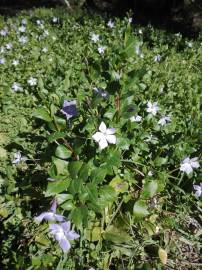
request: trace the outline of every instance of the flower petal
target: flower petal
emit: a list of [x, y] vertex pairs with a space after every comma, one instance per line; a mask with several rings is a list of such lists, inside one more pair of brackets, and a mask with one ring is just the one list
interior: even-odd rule
[[202, 190], [198, 190], [193, 194], [197, 197], [200, 197], [202, 193]]
[[64, 221], [64, 216], [56, 214], [54, 214], [55, 220], [56, 221], [60, 222]]
[[62, 229], [66, 232], [66, 231], [69, 232], [70, 231], [70, 227], [71, 225], [70, 221], [62, 223], [61, 224]]
[[67, 235], [66, 233], [66, 236], [68, 240], [72, 240], [76, 239], [80, 237], [80, 235], [73, 231], [69, 231]]
[[116, 136], [114, 135], [106, 135], [106, 140], [111, 144], [116, 144]]
[[99, 132], [97, 132], [91, 137], [97, 142], [98, 142], [104, 137], [103, 133]]
[[108, 135], [111, 135], [115, 133], [116, 131], [116, 129], [114, 128], [108, 128], [106, 131], [107, 136]]
[[70, 250], [71, 246], [68, 240], [64, 237], [65, 238], [62, 238], [59, 242], [59, 244], [61, 248], [63, 251], [64, 252], [68, 252]]
[[102, 133], [106, 133], [106, 128], [107, 130], [105, 123], [103, 122], [102, 121], [99, 127], [99, 129]]
[[[99, 146], [101, 150], [107, 147], [108, 145], [108, 143], [104, 135], [99, 142]], [[111, 136], [113, 136], [112, 134]]]
[[35, 217], [35, 221], [40, 222], [43, 220], [51, 221], [55, 221], [54, 213], [50, 212], [43, 212], [45, 213], [41, 213], [38, 217]]

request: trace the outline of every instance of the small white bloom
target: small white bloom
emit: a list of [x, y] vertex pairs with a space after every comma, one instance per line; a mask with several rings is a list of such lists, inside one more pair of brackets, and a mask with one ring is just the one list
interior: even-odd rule
[[53, 23], [56, 23], [60, 20], [56, 17], [53, 17], [52, 20]]
[[133, 20], [131, 16], [128, 20], [129, 23], [132, 23], [132, 19]]
[[48, 48], [46, 47], [45, 46], [42, 50], [42, 52], [47, 53], [48, 52]]
[[159, 108], [157, 104], [157, 102], [151, 103], [150, 100], [147, 104], [147, 108], [146, 111], [151, 114], [155, 116], [159, 110]]
[[19, 164], [20, 162], [23, 158], [20, 151], [16, 152], [14, 155], [14, 159], [12, 160], [12, 164]]
[[114, 21], [113, 23], [110, 19], [107, 24], [107, 25], [109, 28], [113, 28], [114, 26]]
[[33, 86], [37, 85], [37, 79], [32, 77], [30, 77], [27, 82], [29, 82], [27, 83], [31, 86]]
[[100, 54], [104, 54], [104, 52], [106, 48], [105, 46], [100, 46], [98, 47], [98, 51]]
[[36, 24], [39, 25], [43, 24], [43, 21], [39, 20], [38, 21], [37, 19]]
[[16, 66], [19, 64], [19, 60], [13, 60], [12, 63], [15, 67]]
[[43, 35], [45, 37], [49, 35], [49, 31], [48, 30], [44, 30]]
[[163, 126], [169, 122], [171, 122], [171, 118], [169, 116], [165, 116], [161, 118], [158, 122], [159, 125]]
[[5, 46], [7, 50], [13, 49], [12, 48], [12, 44], [11, 43], [7, 43]]
[[6, 29], [2, 29], [0, 32], [1, 37], [2, 36], [6, 36], [8, 34], [8, 30], [5, 28]]
[[20, 84], [16, 82], [14, 82], [12, 86], [12, 90], [15, 92], [23, 90], [22, 89], [22, 88]]
[[198, 184], [200, 185], [193, 185], [194, 190], [196, 191], [194, 195], [197, 197], [198, 197], [202, 196], [202, 183]]
[[194, 47], [193, 46], [193, 43], [191, 42], [186, 42], [187, 46], [190, 48]]
[[5, 64], [6, 60], [3, 58], [0, 59], [0, 64]]
[[18, 29], [19, 32], [24, 33], [26, 31], [26, 27], [24, 26], [20, 26]]
[[0, 49], [0, 53], [4, 53], [5, 51], [4, 47], [1, 47]]
[[149, 171], [148, 174], [148, 176], [153, 176], [153, 172], [151, 171]]
[[26, 19], [22, 19], [21, 22], [22, 25], [26, 25], [27, 24], [27, 20]]
[[132, 116], [130, 119], [131, 122], [141, 122], [142, 118], [140, 115], [135, 115], [137, 116]]
[[18, 39], [20, 43], [25, 44], [28, 42], [28, 37], [24, 36], [22, 36]]
[[191, 159], [188, 157], [184, 159], [180, 165], [180, 171], [184, 172], [188, 174], [189, 174], [193, 172], [193, 168], [199, 168], [200, 166], [198, 161], [198, 157], [196, 157]]
[[104, 122], [102, 122], [99, 127], [99, 132], [96, 132], [92, 137], [97, 143], [98, 141], [99, 146], [101, 150], [107, 147], [109, 143], [110, 144], [116, 144], [116, 136], [113, 134], [117, 131], [113, 128], [107, 128]]
[[143, 34], [143, 33], [142, 29], [139, 29], [138, 32], [139, 34]]
[[161, 55], [157, 54], [154, 58], [154, 62], [159, 62], [161, 59]]
[[95, 43], [99, 41], [99, 35], [94, 33], [91, 35], [91, 40]]

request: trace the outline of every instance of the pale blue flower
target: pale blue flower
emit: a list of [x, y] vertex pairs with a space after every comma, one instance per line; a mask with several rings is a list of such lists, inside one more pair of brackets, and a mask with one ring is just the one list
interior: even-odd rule
[[60, 224], [50, 224], [49, 226], [50, 232], [55, 238], [58, 242], [60, 246], [64, 253], [69, 251], [71, 247], [70, 240], [74, 240], [80, 237], [75, 231], [69, 229], [71, 225], [69, 221], [68, 222], [64, 222]]
[[193, 185], [193, 187], [195, 191], [194, 195], [197, 197], [200, 197], [202, 194], [202, 183], [198, 184], [200, 185]]

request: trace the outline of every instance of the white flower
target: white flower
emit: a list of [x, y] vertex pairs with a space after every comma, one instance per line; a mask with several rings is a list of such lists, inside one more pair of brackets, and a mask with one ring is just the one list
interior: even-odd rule
[[28, 42], [28, 37], [24, 36], [22, 36], [18, 39], [20, 43], [24, 44]]
[[91, 39], [95, 44], [98, 40], [99, 42], [99, 35], [94, 33], [91, 35]]
[[142, 118], [141, 116], [137, 115], [136, 116], [132, 116], [130, 119], [131, 122], [141, 122]]
[[49, 35], [49, 31], [48, 30], [44, 30], [43, 35], [45, 37]]
[[24, 33], [26, 31], [26, 27], [24, 26], [20, 26], [18, 29], [19, 32]]
[[47, 53], [48, 52], [48, 48], [46, 47], [45, 46], [42, 50], [42, 52]]
[[111, 144], [116, 144], [116, 136], [112, 134], [114, 134], [116, 130], [113, 128], [106, 128], [106, 126], [104, 122], [102, 122], [99, 127], [99, 132], [96, 132], [92, 137], [97, 143], [98, 141], [99, 146], [101, 150], [107, 147], [109, 142], [110, 145]]
[[6, 60], [3, 58], [0, 59], [0, 64], [5, 64]]
[[16, 152], [14, 155], [14, 159], [12, 160], [12, 164], [16, 164], [20, 163], [20, 162], [23, 158], [20, 152], [21, 151]]
[[22, 25], [26, 25], [27, 24], [27, 20], [26, 19], [22, 19], [21, 22]]
[[110, 19], [107, 24], [107, 25], [109, 28], [113, 28], [114, 26], [114, 21], [113, 23]]
[[5, 51], [4, 47], [1, 47], [0, 49], [0, 53], [4, 53]]
[[161, 55], [157, 54], [154, 58], [154, 62], [159, 62], [161, 59]]
[[200, 197], [202, 194], [202, 183], [198, 184], [200, 185], [193, 185], [194, 190], [196, 191], [194, 195], [197, 197]]
[[189, 174], [193, 172], [193, 168], [199, 168], [200, 166], [198, 161], [198, 157], [196, 157], [191, 159], [188, 157], [184, 159], [180, 165], [180, 171], [184, 172], [188, 174]]
[[171, 122], [171, 118], [168, 116], [163, 116], [158, 122], [159, 125], [163, 126], [169, 122]]
[[148, 176], [153, 176], [153, 172], [151, 171], [149, 171], [148, 174]]
[[15, 67], [16, 66], [19, 64], [19, 60], [13, 60], [12, 63]]
[[138, 32], [139, 34], [143, 34], [143, 33], [142, 29], [139, 29]]
[[22, 88], [20, 84], [16, 82], [14, 82], [12, 86], [12, 90], [15, 92], [23, 90], [22, 89]]
[[147, 107], [146, 111], [151, 114], [155, 116], [159, 110], [159, 108], [156, 101], [155, 103], [154, 101], [153, 105], [150, 101], [147, 103]]
[[106, 48], [105, 46], [100, 46], [98, 47], [98, 51], [100, 54], [104, 54], [104, 52]]
[[7, 43], [5, 46], [7, 50], [13, 49], [12, 48], [12, 44], [11, 43]]
[[57, 23], [59, 19], [57, 17], [53, 17], [52, 20], [53, 23]]
[[27, 83], [31, 86], [33, 86], [37, 85], [37, 79], [32, 77], [30, 77], [27, 82], [29, 82]]
[[8, 30], [5, 28], [6, 29], [2, 29], [0, 32], [1, 37], [2, 36], [6, 36], [8, 34]]
[[133, 20], [131, 16], [128, 20], [129, 23], [132, 23], [132, 19]]
[[193, 46], [193, 43], [192, 42], [188, 42], [186, 41], [187, 46], [190, 48], [194, 47]]

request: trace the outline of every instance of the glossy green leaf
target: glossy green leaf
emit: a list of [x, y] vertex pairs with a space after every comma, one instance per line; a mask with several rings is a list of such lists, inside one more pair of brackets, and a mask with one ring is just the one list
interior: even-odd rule
[[65, 159], [69, 158], [71, 155], [72, 154], [70, 150], [64, 145], [59, 145], [56, 150], [55, 154], [58, 158]]
[[41, 119], [47, 122], [51, 122], [53, 120], [49, 113], [45, 108], [41, 107], [37, 109], [36, 109], [34, 113], [33, 114], [34, 117]]

